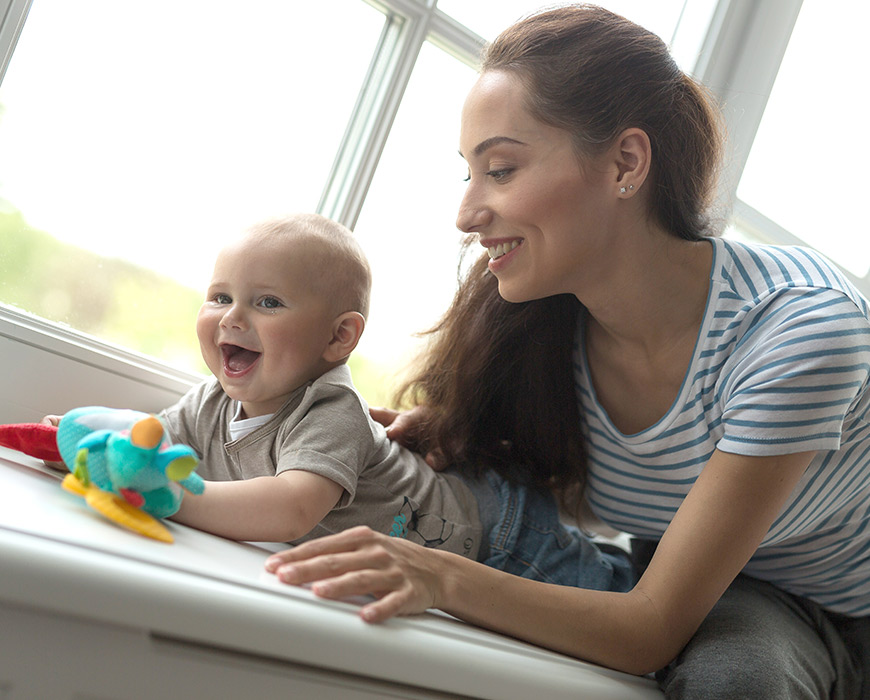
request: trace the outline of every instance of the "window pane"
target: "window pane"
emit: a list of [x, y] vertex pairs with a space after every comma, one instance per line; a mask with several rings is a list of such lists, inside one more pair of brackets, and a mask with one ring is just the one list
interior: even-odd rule
[[804, 1], [738, 188], [738, 198], [861, 278], [870, 270], [870, 231], [863, 205], [863, 164], [870, 160], [870, 142], [858, 131], [850, 131], [866, 111], [864, 65], [866, 40], [864, 31], [870, 19], [870, 3], [850, 3], [848, 16], [831, 11], [831, 6], [821, 0]]
[[358, 351], [382, 364], [384, 377], [389, 380], [417, 345], [412, 335], [432, 326], [449, 305], [456, 287], [461, 235], [454, 223], [464, 189], [467, 166], [458, 153], [460, 113], [466, 94], [476, 78], [475, 72], [427, 42], [422, 49], [355, 230], [370, 259], [374, 277], [371, 317]]
[[306, 3], [260, 0], [242, 3], [226, 0], [149, 0], [145, 2], [106, 0], [35, 0], [0, 92], [0, 300], [187, 367], [202, 367], [192, 323], [216, 250], [224, 239], [260, 217], [296, 210], [314, 211], [383, 24], [384, 15], [359, 0]]

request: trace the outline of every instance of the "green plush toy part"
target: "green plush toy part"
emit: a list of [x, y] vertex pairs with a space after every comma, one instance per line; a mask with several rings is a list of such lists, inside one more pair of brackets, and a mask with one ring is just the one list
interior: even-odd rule
[[[83, 407], [66, 412], [57, 427], [33, 424], [0, 426], [0, 443], [49, 462], [61, 458], [70, 471], [63, 481], [64, 488], [85, 498], [88, 505], [123, 527], [160, 541], [173, 542], [172, 534], [159, 520], [177, 512], [183, 496], [183, 489], [198, 495], [204, 491], [204, 482], [194, 471], [200, 460], [189, 446], [170, 443], [159, 420], [152, 415], [130, 410], [99, 407]], [[50, 438], [56, 441], [56, 450], [51, 449]]]

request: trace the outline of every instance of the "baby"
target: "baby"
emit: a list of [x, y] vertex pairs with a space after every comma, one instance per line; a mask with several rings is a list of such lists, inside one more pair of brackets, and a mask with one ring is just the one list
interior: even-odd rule
[[190, 445], [203, 458], [197, 472], [208, 482], [201, 496], [186, 495], [174, 520], [232, 539], [297, 542], [361, 524], [424, 544], [475, 557], [480, 547], [481, 529], [476, 502], [467, 486], [454, 475], [434, 473], [419, 456], [388, 440], [382, 427], [370, 419], [367, 405], [354, 388], [346, 362], [361, 337], [368, 311], [371, 275], [365, 256], [350, 231], [323, 216], [305, 214], [258, 223], [219, 253], [206, 298], [197, 318], [197, 332], [205, 362], [215, 377], [196, 387], [161, 415], [173, 440]]
[[346, 362], [364, 332], [372, 275], [362, 250], [348, 229], [318, 214], [301, 214], [257, 223], [219, 253], [210, 285], [196, 323], [203, 358], [214, 376], [196, 386], [160, 416], [173, 441], [190, 445], [202, 459], [197, 471], [206, 481], [202, 495], [185, 494], [174, 520], [234, 540], [296, 543], [361, 525], [426, 546], [447, 550], [522, 576], [564, 585], [628, 591], [635, 575], [623, 551], [599, 548], [577, 529], [562, 526], [553, 496], [510, 483], [490, 471], [481, 480], [431, 469], [421, 456], [388, 439], [384, 428], [370, 417], [367, 404], [354, 388]]

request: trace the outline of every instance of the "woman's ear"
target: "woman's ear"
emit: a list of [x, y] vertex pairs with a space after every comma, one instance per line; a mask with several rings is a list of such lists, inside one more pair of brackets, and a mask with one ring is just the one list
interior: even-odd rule
[[617, 173], [616, 186], [620, 197], [628, 198], [638, 192], [648, 176], [651, 163], [651, 146], [649, 138], [644, 130], [637, 128], [629, 128], [622, 132], [616, 139], [614, 147], [614, 154], [616, 159]]
[[352, 353], [361, 338], [365, 325], [365, 319], [359, 312], [350, 311], [341, 314], [334, 320], [332, 328], [332, 337], [325, 351], [323, 356], [326, 361], [332, 363], [343, 361]]

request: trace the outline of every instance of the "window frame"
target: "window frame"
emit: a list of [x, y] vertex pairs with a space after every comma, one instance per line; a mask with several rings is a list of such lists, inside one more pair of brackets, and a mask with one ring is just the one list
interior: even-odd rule
[[[362, 0], [385, 14], [384, 28], [323, 191], [317, 211], [354, 228], [423, 42], [427, 40], [473, 68], [484, 42], [482, 38], [438, 9], [436, 0]], [[795, 242], [795, 238], [736, 198], [736, 188], [801, 6], [801, 0], [718, 0], [693, 73], [716, 94], [723, 104], [731, 151], [719, 194], [724, 202], [733, 202], [733, 223], [768, 241]], [[24, 408], [30, 417], [79, 405], [87, 395], [107, 405], [135, 405], [146, 410], [159, 410], [201, 377], [177, 370], [137, 353], [0, 305], [0, 352], [23, 357], [35, 351], [48, 366], [47, 377], [56, 374], [68, 379], [51, 387], [25, 388], [0, 379], [0, 390], [12, 404]], [[0, 83], [4, 75], [33, 0], [0, 0]], [[94, 368], [114, 379], [93, 391]], [[0, 421], [21, 422], [22, 415], [10, 416], [6, 406], [0, 412]]]

